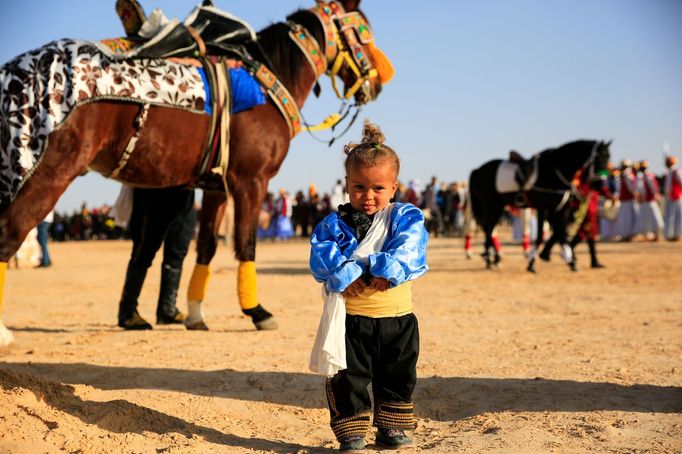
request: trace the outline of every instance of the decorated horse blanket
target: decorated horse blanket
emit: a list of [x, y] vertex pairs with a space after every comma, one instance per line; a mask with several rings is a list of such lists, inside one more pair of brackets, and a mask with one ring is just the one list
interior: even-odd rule
[[50, 134], [62, 124], [75, 107], [81, 104], [101, 100], [124, 101], [179, 108], [205, 114], [207, 96], [200, 68], [161, 59], [119, 60], [106, 55], [91, 42], [66, 39], [52, 42], [38, 49], [19, 56], [0, 67], [0, 212], [4, 211], [39, 164]]

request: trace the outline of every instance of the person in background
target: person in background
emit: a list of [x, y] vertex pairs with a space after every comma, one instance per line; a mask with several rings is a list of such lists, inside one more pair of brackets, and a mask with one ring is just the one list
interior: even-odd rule
[[294, 232], [300, 231], [300, 235], [303, 237], [309, 237], [309, 229], [310, 219], [308, 202], [306, 200], [303, 191], [298, 190], [295, 196], [292, 209], [292, 220]]
[[194, 208], [195, 190], [183, 187], [173, 187], [161, 189], [133, 188], [132, 212], [128, 226], [133, 242], [132, 252], [128, 265], [118, 311], [118, 325], [126, 330], [147, 330], [153, 327], [138, 313], [138, 299], [148, 270], [157, 252], [163, 243], [163, 261], [161, 267], [161, 281], [156, 313], [158, 324], [182, 324], [186, 317], [176, 306], [177, 293], [180, 281], [183, 262], [194, 234], [196, 219], [196, 212]]
[[440, 207], [437, 201], [438, 191], [438, 184], [437, 179], [434, 175], [423, 193], [423, 202], [422, 200], [423, 207], [430, 215], [431, 222], [426, 223], [430, 233], [433, 232], [435, 236], [443, 234], [444, 230], [444, 225], [443, 218]]
[[614, 229], [615, 236], [619, 236], [621, 241], [631, 241], [637, 233], [639, 211], [639, 206], [637, 200], [639, 196], [637, 181], [637, 176], [633, 169], [633, 165], [632, 161], [628, 159], [624, 159], [621, 163], [621, 171], [619, 181], [619, 189], [618, 194], [621, 204], [615, 224]]
[[336, 183], [332, 189], [332, 192], [330, 198], [331, 202], [330, 203], [330, 207], [332, 211], [337, 211], [339, 206], [345, 203], [346, 196], [345, 191], [344, 185], [340, 179], [335, 182]]
[[292, 212], [292, 204], [291, 199], [288, 193], [285, 189], [279, 189], [279, 197], [276, 201], [274, 207], [274, 221], [276, 226], [275, 229], [275, 238], [281, 240], [289, 239], [294, 236], [294, 232], [291, 220]]
[[640, 213], [639, 220], [640, 224], [638, 231], [642, 233], [653, 241], [657, 241], [664, 225], [659, 205], [660, 193], [659, 185], [656, 176], [648, 169], [649, 163], [645, 160], [640, 162], [639, 166], [640, 178]]
[[682, 232], [682, 174], [678, 166], [676, 156], [667, 156], [665, 160], [665, 165], [668, 170], [665, 176], [664, 183], [665, 205], [665, 217], [664, 228], [666, 240], [673, 241], [678, 241]]
[[49, 253], [48, 246], [49, 229], [54, 219], [54, 209], [48, 213], [48, 215], [41, 222], [37, 227], [38, 237], [38, 241], [40, 245], [41, 251], [41, 259], [40, 263], [37, 267], [49, 267], [52, 265], [51, 258]]

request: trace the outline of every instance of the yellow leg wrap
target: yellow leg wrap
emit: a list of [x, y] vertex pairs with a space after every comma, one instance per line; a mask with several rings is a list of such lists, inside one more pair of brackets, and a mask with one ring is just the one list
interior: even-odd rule
[[2, 312], [2, 308], [4, 297], [4, 293], [5, 275], [7, 268], [7, 263], [5, 262], [0, 262], [0, 318], [1, 320]]
[[257, 296], [256, 273], [255, 261], [248, 261], [246, 262], [240, 262], [238, 270], [238, 280], [237, 285], [239, 301], [242, 310], [252, 309], [258, 305]]
[[211, 273], [209, 265], [195, 264], [195, 266], [190, 281], [188, 289], [188, 301], [203, 301], [205, 297], [206, 292], [210, 278]]

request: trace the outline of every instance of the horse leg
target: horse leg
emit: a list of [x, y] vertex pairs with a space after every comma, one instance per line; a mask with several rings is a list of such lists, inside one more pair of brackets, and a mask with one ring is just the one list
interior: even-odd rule
[[210, 263], [215, 255], [217, 247], [218, 233], [227, 203], [225, 195], [221, 193], [204, 191], [200, 216], [200, 225], [196, 243], [197, 256], [194, 269], [189, 284], [187, 297], [188, 305], [188, 315], [184, 325], [190, 330], [208, 330], [204, 317], [202, 306], [211, 274]]
[[256, 234], [261, 204], [267, 190], [268, 179], [263, 176], [261, 182], [256, 178], [235, 178], [233, 193], [235, 205], [234, 239], [235, 255], [239, 263], [237, 288], [240, 305], [243, 313], [251, 317], [254, 324], [258, 330], [270, 330], [277, 329], [278, 325], [273, 316], [258, 303], [257, 294], [255, 257], [256, 247]]
[[492, 232], [491, 237], [492, 242], [494, 249], [494, 260], [493, 262], [495, 267], [497, 267], [501, 260], [501, 254], [500, 256], [501, 246], [497, 232], [497, 228], [495, 227]]
[[577, 271], [577, 264], [573, 252], [573, 248], [568, 244], [567, 233], [567, 218], [568, 212], [563, 212], [554, 213], [553, 226], [553, 231], [556, 232], [557, 238], [557, 242], [562, 246], [562, 255], [566, 263], [572, 271]]
[[539, 209], [537, 211], [537, 224], [536, 233], [535, 244], [531, 243], [530, 249], [528, 253], [528, 260], [527, 271], [534, 273], [536, 272], [535, 264], [537, 252], [540, 248], [543, 242], [543, 227], [545, 214], [543, 210]]
[[483, 257], [486, 263], [486, 269], [492, 269], [491, 250], [494, 249], [492, 236], [494, 227], [487, 223], [484, 227], [485, 240], [484, 245], [484, 250]]
[[2, 307], [4, 287], [5, 276], [7, 267], [7, 262], [2, 262], [0, 265], [0, 347], [6, 346], [11, 344], [14, 339], [12, 333], [5, 326], [2, 322], [1, 318], [2, 312]]
[[[9, 260], [19, 248], [29, 231], [39, 223], [52, 209], [61, 195], [73, 180], [85, 170], [87, 165], [93, 160], [98, 151], [106, 147], [110, 138], [115, 136], [106, 130], [83, 137], [82, 131], [92, 131], [94, 128], [85, 128], [82, 123], [89, 121], [86, 114], [77, 110], [73, 113], [70, 121], [51, 134], [49, 143], [36, 170], [19, 192], [16, 198], [0, 216], [0, 346], [7, 345], [12, 341], [11, 333], [6, 330], [1, 320], [5, 271]], [[90, 121], [98, 121], [91, 116]]]

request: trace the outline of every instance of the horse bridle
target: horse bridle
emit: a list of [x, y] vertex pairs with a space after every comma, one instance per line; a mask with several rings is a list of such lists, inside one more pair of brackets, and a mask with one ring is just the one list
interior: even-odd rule
[[[346, 13], [343, 7], [336, 1], [325, 2], [318, 0], [316, 6], [309, 9], [320, 21], [325, 35], [325, 53], [327, 60], [326, 74], [331, 78], [333, 88], [338, 98], [344, 100], [348, 100], [354, 96], [358, 90], [362, 90], [366, 100], [372, 100], [369, 79], [379, 76], [377, 71], [363, 49], [363, 45], [368, 45], [374, 42], [374, 36], [368, 24], [362, 14], [356, 11]], [[356, 81], [341, 94], [336, 84], [336, 77], [345, 62], [356, 77]]]
[[[300, 118], [314, 139], [331, 145], [350, 128], [359, 115], [360, 109], [358, 103], [346, 104], [361, 89], [364, 99], [370, 102], [373, 98], [371, 91], [370, 79], [379, 76], [378, 72], [364, 51], [362, 45], [373, 45], [374, 37], [372, 31], [361, 13], [357, 12], [346, 13], [343, 7], [336, 1], [325, 2], [318, 0], [316, 6], [308, 10], [320, 21], [324, 36], [324, 51], [320, 50], [320, 45], [306, 28], [288, 18], [287, 24], [290, 28], [290, 38], [296, 43], [314, 72], [316, 79], [325, 73], [330, 77], [333, 89], [337, 97], [343, 101], [339, 111], [329, 116], [317, 125], [309, 125], [298, 110], [291, 118], [296, 117], [295, 124], [289, 126], [293, 136], [297, 134], [300, 127]], [[356, 110], [346, 128], [339, 134], [328, 141], [319, 139], [310, 132], [326, 129], [333, 129], [350, 114], [352, 107]], [[341, 94], [337, 86], [336, 78], [345, 63], [356, 77], [356, 81]], [[316, 94], [319, 94], [319, 85], [315, 84]], [[294, 109], [290, 102], [289, 111]], [[281, 102], [277, 103], [282, 111]]]

